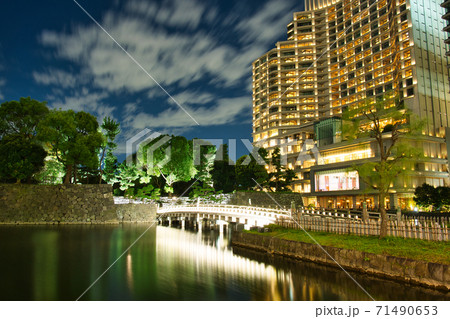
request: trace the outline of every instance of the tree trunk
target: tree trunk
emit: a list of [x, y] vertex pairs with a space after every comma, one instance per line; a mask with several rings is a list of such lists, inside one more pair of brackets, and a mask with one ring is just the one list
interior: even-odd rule
[[100, 161], [99, 171], [100, 173], [99, 180], [99, 184], [102, 184], [102, 173], [103, 175], [102, 163], [105, 157], [106, 147], [105, 147], [102, 153], [102, 155]]
[[72, 164], [68, 164], [70, 165], [67, 165], [66, 173], [64, 181], [64, 184], [70, 184], [72, 175], [72, 169], [73, 165]]
[[77, 182], [77, 164], [75, 164], [73, 168], [73, 178], [74, 176], [73, 180], [73, 183], [76, 184]]
[[380, 234], [379, 238], [383, 238], [387, 236], [387, 215], [385, 205], [385, 201], [386, 195], [384, 192], [380, 192], [379, 197], [380, 213], [381, 217]]

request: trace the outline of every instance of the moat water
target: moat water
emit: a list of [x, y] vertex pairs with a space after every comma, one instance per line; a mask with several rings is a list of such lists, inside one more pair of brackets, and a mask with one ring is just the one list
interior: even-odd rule
[[[230, 246], [230, 233], [221, 234], [216, 231], [183, 230], [156, 225], [148, 229], [149, 225], [128, 224], [123, 225], [6, 226], [0, 226], [0, 283], [0, 300], [90, 300], [142, 300], [157, 301], [164, 300], [193, 301], [226, 300], [234, 301], [243, 300], [371, 300], [341, 269], [270, 256]], [[376, 278], [360, 274], [350, 273], [376, 300], [448, 300], [450, 295], [438, 291]], [[127, 252], [122, 254], [135, 241], [135, 245]], [[109, 268], [108, 272], [98, 279]]]

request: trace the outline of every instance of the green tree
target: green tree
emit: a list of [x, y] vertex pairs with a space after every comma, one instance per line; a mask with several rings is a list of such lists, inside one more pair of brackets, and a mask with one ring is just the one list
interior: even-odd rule
[[130, 188], [134, 187], [136, 182], [140, 177], [139, 171], [135, 164], [131, 164], [121, 163], [118, 167], [114, 178], [111, 182], [118, 183], [119, 185], [120, 190], [125, 191], [126, 191]]
[[286, 169], [282, 164], [280, 150], [277, 146], [271, 154], [271, 158], [270, 162], [273, 168], [273, 172], [269, 174], [270, 183], [269, 181], [269, 188], [273, 191], [279, 192], [290, 191], [289, 185], [290, 185], [295, 175], [294, 171], [290, 169]]
[[44, 165], [44, 161], [47, 153], [42, 146], [28, 140], [21, 135], [6, 135], [0, 141], [0, 179], [7, 180], [14, 179], [17, 183], [21, 183], [21, 181], [26, 180], [30, 182], [33, 175], [38, 172]]
[[[266, 170], [264, 163], [267, 163], [267, 151], [263, 148], [259, 148], [257, 152], [259, 156], [257, 160], [253, 154], [245, 155], [241, 157], [237, 160], [235, 168], [236, 176], [236, 186], [237, 190], [248, 190], [259, 189], [258, 184], [264, 187], [268, 186], [269, 179], [269, 175]], [[258, 183], [257, 185], [255, 181]]]
[[425, 183], [423, 185], [419, 186], [415, 189], [414, 197], [414, 201], [420, 206], [427, 209], [434, 210], [443, 211], [448, 209], [450, 205], [450, 187], [441, 186], [435, 187]]
[[100, 174], [99, 183], [101, 183], [103, 179], [106, 183], [110, 183], [110, 182], [114, 176], [114, 173], [117, 167], [117, 157], [112, 152], [117, 148], [117, 144], [114, 141], [116, 137], [120, 132], [120, 124], [114, 120], [109, 117], [104, 117], [101, 127], [105, 139], [101, 148], [100, 165]]
[[45, 160], [45, 164], [43, 168], [35, 175], [35, 179], [41, 184], [52, 185], [57, 185], [62, 183], [65, 175], [65, 172], [63, 164], [53, 159]]
[[196, 175], [197, 171], [194, 165], [192, 141], [188, 141], [185, 137], [179, 136], [174, 136], [162, 135], [147, 143], [142, 143], [137, 155], [138, 161], [143, 170], [147, 171], [149, 175], [157, 177], [162, 176], [166, 183], [164, 189], [168, 194], [173, 194], [173, 183], [181, 181], [188, 182]]
[[343, 135], [346, 140], [354, 140], [362, 138], [370, 138], [375, 142], [376, 148], [377, 160], [367, 162], [361, 165], [355, 165], [351, 168], [357, 171], [361, 179], [371, 188], [378, 191], [378, 195], [380, 206], [381, 224], [380, 235], [381, 239], [387, 235], [387, 224], [388, 220], [385, 205], [385, 200], [389, 193], [391, 186], [398, 177], [406, 174], [404, 167], [409, 166], [422, 156], [422, 150], [418, 148], [412, 147], [410, 138], [415, 137], [420, 133], [423, 122], [417, 121], [408, 110], [407, 110], [395, 99], [387, 96], [374, 102], [369, 100], [364, 102], [354, 109], [348, 110], [343, 113]]
[[66, 111], [58, 110], [53, 110], [38, 124], [38, 138], [50, 145], [51, 153], [60, 162], [64, 165], [66, 173], [64, 183], [68, 184], [72, 182], [77, 183], [77, 171], [79, 165], [92, 169], [98, 167], [98, 152], [103, 142], [103, 136], [98, 130], [99, 125], [95, 117], [88, 113], [81, 111], [76, 113], [71, 110]]
[[36, 128], [42, 118], [48, 114], [49, 110], [45, 102], [40, 102], [29, 98], [22, 98], [18, 101], [11, 101], [2, 103], [0, 107], [0, 171], [0, 178], [8, 180], [13, 179], [19, 183], [24, 180], [31, 182], [33, 175], [37, 173], [44, 165], [44, 160], [46, 156], [46, 151], [36, 139]]
[[139, 168], [133, 163], [128, 163], [128, 164], [124, 162], [118, 166], [113, 178], [111, 180], [112, 183], [119, 183], [119, 189], [124, 192], [126, 197], [140, 198], [154, 200], [158, 200], [160, 197], [160, 188], [156, 187], [152, 185], [152, 181], [153, 177], [148, 174], [147, 171]]
[[214, 163], [216, 155], [216, 147], [213, 145], [200, 140], [194, 139], [193, 142], [193, 156], [196, 173], [195, 178], [200, 181], [208, 183], [211, 187], [213, 183], [211, 172], [214, 167]]
[[[236, 177], [235, 164], [230, 162], [228, 151], [228, 144], [224, 144], [219, 147], [217, 152], [216, 159], [213, 165], [213, 169], [211, 173], [214, 187], [215, 190], [219, 191], [223, 191], [223, 193], [230, 193], [234, 191], [236, 182]], [[217, 157], [222, 159], [217, 160]]]
[[148, 199], [154, 201], [156, 201], [160, 199], [160, 189], [150, 184], [147, 185], [137, 190], [136, 195], [137, 198]]
[[46, 102], [39, 102], [29, 97], [27, 98], [22, 98], [18, 101], [11, 101], [2, 103], [0, 107], [0, 137], [11, 135], [20, 136], [27, 140], [33, 139], [36, 134], [36, 128], [38, 124], [49, 112]]
[[206, 182], [198, 181], [192, 188], [192, 190], [189, 195], [190, 199], [195, 199], [199, 198], [205, 200], [214, 202], [218, 202], [220, 200], [217, 196], [217, 195], [222, 193], [222, 191], [217, 191], [212, 187], [210, 183]]

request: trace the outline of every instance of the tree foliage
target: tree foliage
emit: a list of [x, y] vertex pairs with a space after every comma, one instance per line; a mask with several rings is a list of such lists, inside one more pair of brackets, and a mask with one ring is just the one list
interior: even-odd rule
[[65, 176], [65, 172], [63, 164], [53, 159], [46, 160], [43, 168], [35, 175], [35, 179], [41, 184], [50, 185], [55, 185], [62, 184], [64, 176]]
[[188, 141], [185, 137], [179, 136], [174, 136], [162, 135], [146, 143], [142, 143], [138, 151], [137, 158], [138, 164], [142, 169], [146, 171], [148, 175], [157, 177], [162, 176], [166, 183], [164, 190], [168, 193], [173, 193], [173, 183], [181, 181], [188, 182], [196, 175], [197, 171], [194, 165], [193, 152], [193, 146], [192, 141]]
[[66, 172], [64, 183], [77, 182], [77, 172], [78, 166], [84, 166], [88, 168], [98, 168], [98, 152], [104, 140], [102, 135], [98, 130], [99, 125], [95, 117], [88, 113], [81, 111], [76, 113], [71, 110], [66, 111], [58, 110], [53, 110], [38, 124], [38, 138], [50, 145], [51, 153], [60, 162], [64, 165]]
[[211, 187], [213, 184], [211, 171], [214, 169], [214, 163], [216, 156], [216, 147], [213, 145], [201, 140], [195, 139], [193, 142], [193, 156], [196, 173], [194, 177], [200, 181], [209, 184]]
[[271, 158], [270, 162], [274, 171], [269, 174], [269, 189], [276, 192], [281, 192], [292, 191], [289, 187], [295, 175], [294, 170], [288, 169], [282, 165], [282, 160], [280, 150], [277, 146], [271, 154]]
[[23, 181], [31, 182], [35, 174], [40, 171], [44, 165], [44, 161], [47, 154], [45, 150], [42, 146], [36, 139], [36, 127], [41, 120], [49, 111], [45, 102], [41, 102], [27, 98], [21, 98], [20, 101], [12, 101], [1, 103], [0, 109], [0, 178], [5, 181], [13, 180], [19, 183]]
[[231, 163], [228, 152], [228, 144], [224, 144], [219, 147], [217, 152], [216, 159], [213, 165], [213, 169], [211, 173], [213, 182], [214, 189], [218, 191], [222, 191], [224, 193], [230, 193], [235, 190], [236, 178], [236, 174], [235, 167], [234, 163]]
[[414, 196], [414, 201], [420, 206], [426, 209], [433, 210], [444, 211], [448, 211], [450, 208], [450, 187], [441, 186], [435, 187], [425, 183], [423, 185], [419, 186], [415, 189]]
[[44, 161], [47, 153], [42, 146], [30, 141], [19, 135], [9, 135], [4, 137], [0, 141], [0, 179], [7, 180], [14, 179], [17, 183], [21, 183], [24, 179], [30, 182], [33, 175], [38, 172], [44, 165]]
[[217, 202], [220, 200], [217, 196], [217, 195], [222, 193], [222, 191], [216, 191], [211, 185], [211, 183], [199, 180], [192, 188], [192, 190], [189, 195], [190, 199], [193, 200], [200, 198], [201, 199], [213, 202]]
[[2, 103], [0, 107], [0, 137], [11, 135], [19, 136], [27, 140], [33, 139], [36, 134], [36, 128], [38, 124], [49, 112], [46, 102], [39, 102], [29, 97], [27, 98], [22, 98], [18, 101], [11, 101]]
[[120, 124], [111, 118], [109, 117], [105, 117], [101, 125], [102, 132], [104, 136], [104, 140], [101, 148], [100, 165], [100, 184], [102, 179], [107, 183], [110, 183], [114, 176], [115, 171], [117, 166], [117, 157], [113, 153], [116, 148], [117, 148], [117, 144], [114, 142], [116, 137], [120, 132]]
[[112, 180], [111, 178], [111, 183], [119, 183], [119, 189], [124, 192], [127, 197], [147, 199], [154, 200], [158, 200], [160, 197], [160, 188], [159, 188], [152, 184], [152, 176], [148, 175], [147, 171], [141, 169], [136, 166], [136, 164], [126, 163], [125, 162], [117, 166], [116, 174]]
[[387, 236], [387, 216], [384, 204], [390, 189], [396, 179], [400, 176], [406, 173], [404, 168], [412, 164], [420, 158], [423, 150], [413, 147], [410, 139], [420, 134], [423, 122], [419, 121], [394, 98], [390, 98], [386, 96], [374, 102], [370, 100], [366, 101], [355, 108], [348, 110], [343, 113], [343, 139], [352, 140], [366, 138], [373, 139], [375, 143], [377, 160], [365, 162], [364, 164], [352, 166], [352, 169], [357, 171], [361, 179], [371, 188], [378, 191], [381, 217], [381, 226], [380, 237]]
[[269, 175], [266, 170], [264, 163], [267, 163], [267, 151], [263, 148], [259, 148], [257, 152], [259, 156], [257, 160], [253, 154], [247, 155], [242, 156], [237, 160], [235, 168], [236, 176], [236, 186], [237, 190], [249, 190], [258, 189], [259, 186], [266, 187], [268, 186], [269, 179]]

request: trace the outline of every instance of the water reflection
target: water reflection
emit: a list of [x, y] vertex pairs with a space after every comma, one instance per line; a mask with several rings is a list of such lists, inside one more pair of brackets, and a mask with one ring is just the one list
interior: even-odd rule
[[[112, 264], [111, 269], [83, 296], [82, 300], [368, 300], [368, 296], [339, 269], [275, 257], [229, 246], [229, 235], [211, 231], [198, 232], [165, 227], [153, 227], [126, 253], [116, 262], [118, 258], [149, 226], [137, 224], [117, 226], [41, 226], [0, 227], [0, 251], [2, 258], [0, 265], [0, 278], [2, 285], [0, 300], [75, 300]], [[354, 273], [355, 278], [378, 300], [444, 300], [450, 298], [449, 294], [365, 276]]]
[[38, 232], [33, 234], [32, 239], [34, 256], [33, 257], [33, 300], [57, 300], [57, 286], [58, 254], [54, 253], [58, 247], [58, 233], [53, 231], [49, 231], [47, 232]]
[[279, 281], [283, 285], [288, 284], [289, 276], [283, 270], [279, 271], [273, 266], [262, 263], [234, 254], [228, 243], [228, 239], [223, 234], [217, 235], [213, 232], [199, 234], [171, 228], [160, 227], [157, 232], [157, 244], [156, 251], [158, 272], [163, 276], [158, 277], [159, 283], [165, 286], [170, 286], [173, 292], [183, 299], [196, 299], [195, 294], [191, 296], [182, 296], [178, 290], [180, 285], [184, 287], [193, 287], [199, 285], [209, 292], [203, 297], [209, 300], [237, 300], [241, 299], [250, 300], [290, 300], [289, 296], [280, 295], [278, 287]]

